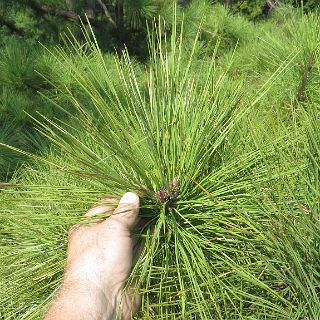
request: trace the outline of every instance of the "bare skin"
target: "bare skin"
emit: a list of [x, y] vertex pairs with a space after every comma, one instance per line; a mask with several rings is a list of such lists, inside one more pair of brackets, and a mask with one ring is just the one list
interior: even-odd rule
[[86, 216], [93, 216], [99, 214], [112, 214], [108, 218], [99, 220], [91, 225], [76, 225], [70, 229], [67, 260], [67, 264], [62, 285], [57, 297], [51, 306], [44, 320], [88, 320], [92, 319], [99, 320], [120, 319], [127, 320], [131, 318], [138, 309], [140, 304], [139, 297], [133, 297], [130, 293], [123, 294], [123, 289], [132, 267], [134, 255], [134, 240], [130, 235], [137, 223], [139, 208], [139, 197], [133, 193], [128, 192], [121, 199], [117, 207], [108, 205], [111, 202], [115, 204], [115, 200], [107, 197], [98, 205], [87, 211]]

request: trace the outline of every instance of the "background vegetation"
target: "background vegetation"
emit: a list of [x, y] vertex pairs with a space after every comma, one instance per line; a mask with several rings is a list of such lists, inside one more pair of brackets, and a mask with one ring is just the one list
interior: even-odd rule
[[[141, 279], [136, 288], [143, 296], [142, 310], [136, 318], [151, 319], [320, 319], [320, 169], [320, 117], [319, 112], [320, 20], [317, 1], [189, 1], [178, 1], [176, 13], [171, 1], [35, 1], [1, 1], [0, 22], [0, 177], [0, 319], [38, 319], [43, 315], [60, 283], [64, 265], [67, 231], [99, 196], [110, 193], [117, 196], [130, 189], [142, 196], [142, 214], [148, 222], [138, 235], [146, 241], [145, 251], [133, 271], [133, 277]], [[25, 151], [15, 153], [15, 147]]]
[[[60, 75], [54, 75], [54, 62], [52, 58], [39, 42], [48, 48], [58, 44], [63, 46], [64, 40], [63, 33], [70, 29], [80, 42], [83, 37], [79, 27], [81, 18], [86, 24], [85, 14], [87, 15], [92, 26], [100, 47], [106, 53], [121, 52], [125, 46], [131, 55], [141, 62], [145, 61], [148, 55], [147, 36], [147, 24], [152, 22], [154, 18], [160, 15], [169, 22], [172, 12], [171, 1], [112, 1], [84, 0], [80, 1], [68, 0], [50, 1], [30, 0], [16, 1], [0, 1], [0, 97], [0, 121], [1, 125], [0, 139], [16, 146], [22, 147], [26, 145], [29, 150], [41, 150], [46, 144], [36, 138], [28, 113], [34, 115], [39, 110], [50, 118], [59, 116], [57, 110], [52, 111], [52, 106], [42, 99], [38, 92], [47, 94], [51, 84], [43, 79], [44, 74], [51, 79]], [[190, 39], [195, 35], [199, 24], [205, 15], [201, 38], [201, 44], [206, 47], [209, 55], [213, 52], [218, 39], [223, 42], [219, 49], [233, 49], [237, 41], [244, 42], [257, 38], [256, 26], [252, 21], [262, 20], [260, 29], [269, 21], [270, 26], [276, 22], [274, 18], [274, 10], [286, 4], [302, 9], [306, 12], [315, 11], [320, 7], [315, 0], [308, 0], [303, 2], [295, 0], [266, 0], [243, 1], [236, 0], [214, 1], [210, 2], [180, 0], [178, 4], [179, 20], [185, 15], [186, 23], [185, 31]], [[8, 180], [16, 167], [20, 158], [1, 149], [2, 155], [0, 162], [0, 175], [3, 180]], [[58, 80], [68, 82], [67, 73], [64, 79]], [[225, 9], [221, 6], [216, 6], [217, 2], [223, 4]], [[246, 18], [237, 15], [242, 13]]]

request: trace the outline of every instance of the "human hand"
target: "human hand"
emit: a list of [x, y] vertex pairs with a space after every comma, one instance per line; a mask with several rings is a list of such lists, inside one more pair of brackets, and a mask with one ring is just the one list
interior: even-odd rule
[[140, 306], [140, 300], [138, 296], [134, 297], [129, 293], [123, 293], [124, 286], [132, 267], [134, 254], [134, 240], [130, 234], [137, 224], [139, 208], [139, 197], [133, 193], [128, 192], [121, 199], [117, 207], [112, 205], [117, 201], [106, 196], [102, 203], [90, 209], [85, 215], [89, 217], [104, 214], [111, 215], [104, 220], [100, 219], [95, 223], [86, 225], [76, 225], [70, 229], [66, 270], [61, 288], [57, 297], [46, 316], [45, 320], [100, 319], [130, 319]]

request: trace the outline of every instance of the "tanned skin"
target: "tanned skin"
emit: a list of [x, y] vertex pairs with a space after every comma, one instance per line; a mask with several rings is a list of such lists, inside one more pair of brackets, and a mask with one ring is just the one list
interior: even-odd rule
[[92, 208], [85, 215], [89, 217], [104, 214], [108, 215], [106, 219], [96, 219], [94, 223], [85, 225], [74, 225], [69, 232], [67, 262], [63, 281], [61, 287], [44, 320], [103, 320], [120, 319], [127, 320], [131, 319], [138, 309], [140, 304], [139, 296], [134, 296], [128, 292], [124, 294], [123, 290], [133, 264], [135, 242], [132, 233], [138, 221], [139, 205], [139, 197], [133, 193], [128, 192], [121, 199], [117, 206], [111, 206], [110, 203], [117, 203], [115, 199], [105, 197], [101, 203]]

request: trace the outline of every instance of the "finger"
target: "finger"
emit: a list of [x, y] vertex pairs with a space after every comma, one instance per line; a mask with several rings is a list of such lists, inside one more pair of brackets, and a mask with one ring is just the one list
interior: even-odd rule
[[118, 206], [119, 202], [120, 201], [110, 196], [103, 196], [105, 197], [101, 197], [99, 201], [94, 205], [93, 204], [92, 208], [100, 206], [106, 206], [113, 207], [114, 209]]
[[77, 225], [74, 225], [69, 229], [68, 234], [68, 239], [70, 240], [77, 231], [82, 226], [79, 224], [75, 224]]
[[103, 214], [109, 215], [113, 213], [117, 206], [118, 201], [115, 199], [111, 197], [107, 196], [102, 198], [101, 199], [97, 204], [91, 207], [85, 215], [85, 216], [90, 217]]
[[112, 214], [116, 207], [115, 206], [111, 206], [101, 205], [100, 206], [96, 206], [91, 208], [85, 215], [85, 216], [90, 217], [97, 215], [104, 214]]
[[138, 220], [139, 206], [139, 197], [135, 194], [131, 192], [128, 192], [121, 198], [118, 206], [114, 211], [113, 215], [108, 219], [107, 220], [108, 222], [115, 221], [122, 224], [122, 226], [126, 228], [131, 231], [135, 226]]

